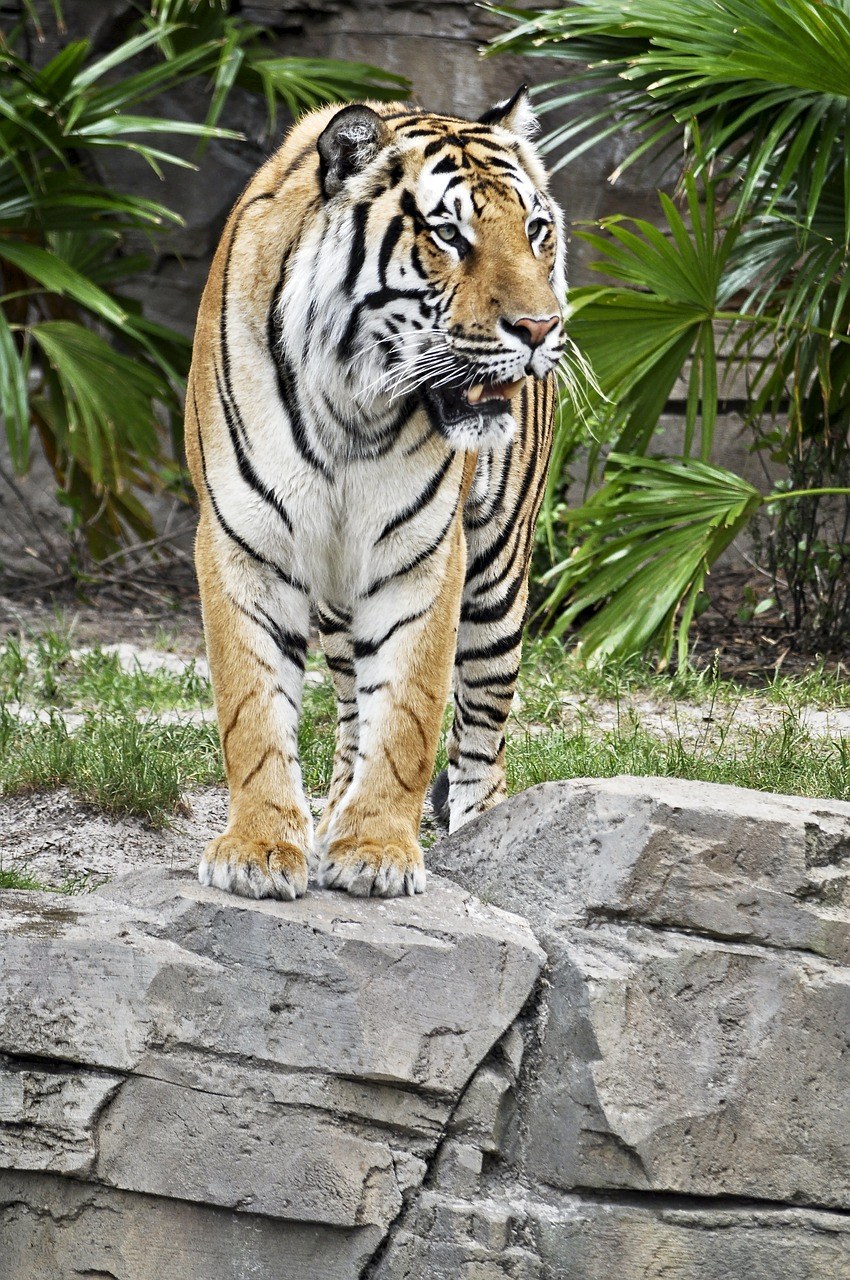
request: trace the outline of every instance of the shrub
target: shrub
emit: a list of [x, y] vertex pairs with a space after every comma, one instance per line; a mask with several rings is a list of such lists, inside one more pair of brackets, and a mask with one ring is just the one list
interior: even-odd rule
[[[837, 641], [850, 621], [850, 599], [841, 584], [848, 562], [850, 426], [850, 161], [846, 144], [850, 94], [850, 14], [842, 0], [643, 0], [576, 0], [570, 7], [534, 14], [498, 10], [515, 25], [494, 47], [558, 60], [569, 74], [542, 89], [541, 111], [567, 108], [571, 116], [543, 141], [557, 169], [615, 132], [634, 141], [618, 173], [649, 152], [664, 157], [684, 199], [685, 215], [668, 196], [660, 196], [665, 227], [619, 215], [581, 233], [597, 252], [596, 267], [616, 283], [572, 290], [570, 331], [594, 367], [602, 391], [593, 402], [591, 464], [602, 463], [602, 443], [610, 448], [598, 494], [567, 520], [575, 554], [551, 569], [550, 611], [571, 599], [567, 619], [576, 618], [580, 605], [604, 604], [593, 583], [603, 557], [632, 567], [613, 576], [605, 610], [582, 630], [586, 650], [601, 655], [656, 647], [666, 661], [678, 634], [680, 658], [686, 656], [688, 628], [710, 563], [757, 509], [776, 511], [768, 562], [774, 574], [774, 595], [793, 622], [823, 644]], [[701, 511], [695, 502], [684, 539], [680, 516], [712, 462], [718, 403], [718, 356], [747, 364], [752, 376], [746, 420], [754, 445], [788, 467], [789, 481], [765, 496], [753, 490], [742, 506], [740, 480], [712, 467], [713, 500]], [[665, 497], [647, 485], [647, 460], [663, 406], [690, 360], [682, 454], [664, 472]], [[631, 523], [633, 538], [619, 526], [625, 500], [652, 514], [652, 538], [648, 541], [646, 519]], [[833, 534], [818, 517], [817, 502], [825, 497], [841, 508]], [[566, 404], [562, 420], [574, 434], [576, 411]], [[716, 507], [725, 488], [729, 505]]]
[[[126, 537], [149, 538], [154, 532], [141, 494], [180, 478], [169, 458], [181, 439], [182, 393], [190, 355], [189, 343], [174, 330], [151, 322], [126, 288], [149, 264], [146, 256], [128, 249], [128, 235], [141, 231], [153, 240], [181, 219], [156, 199], [112, 187], [101, 177], [101, 159], [117, 149], [133, 152], [147, 161], [153, 178], [166, 165], [190, 164], [168, 145], [178, 134], [200, 140], [239, 136], [218, 126], [234, 84], [263, 96], [272, 128], [279, 100], [292, 114], [324, 102], [363, 96], [396, 97], [407, 82], [363, 64], [279, 57], [264, 48], [264, 32], [213, 1], [161, 0], [119, 46], [97, 57], [86, 39], [71, 41], [40, 70], [21, 55], [25, 25], [0, 38], [0, 404], [13, 466], [19, 476], [27, 471], [35, 438], [50, 462], [80, 548], [99, 558], [114, 551]], [[145, 113], [151, 99], [196, 76], [210, 81], [210, 111], [203, 123]]]

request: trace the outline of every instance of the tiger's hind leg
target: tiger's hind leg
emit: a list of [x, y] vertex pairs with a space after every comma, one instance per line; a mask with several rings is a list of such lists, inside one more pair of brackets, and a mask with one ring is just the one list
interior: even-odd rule
[[293, 899], [306, 892], [313, 821], [303, 791], [297, 753], [297, 732], [309, 622], [307, 595], [279, 578], [267, 565], [254, 562], [202, 516], [197, 539], [196, 558], [213, 687], [230, 798], [229, 822], [226, 831], [207, 846], [199, 868], [200, 882], [247, 897]]
[[316, 833], [317, 850], [323, 851], [326, 843], [327, 832], [335, 809], [348, 790], [353, 779], [359, 740], [356, 683], [353, 646], [350, 630], [352, 617], [349, 611], [325, 603], [317, 612], [317, 620], [323, 649], [336, 695], [337, 717], [333, 770], [326, 807]]
[[536, 520], [543, 494], [551, 445], [555, 396], [554, 377], [543, 383], [528, 383], [522, 394], [517, 437], [505, 451], [482, 456], [464, 514], [467, 563], [454, 672], [454, 715], [447, 751], [449, 763], [446, 777], [437, 778], [432, 794], [435, 811], [454, 830], [499, 803], [506, 795], [505, 734], [520, 665], [522, 634], [527, 612], [528, 576]]

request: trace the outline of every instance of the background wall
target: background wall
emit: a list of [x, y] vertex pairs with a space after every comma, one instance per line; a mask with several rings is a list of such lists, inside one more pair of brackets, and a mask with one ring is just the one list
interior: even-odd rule
[[[426, 107], [476, 117], [496, 101], [511, 95], [519, 84], [539, 85], [558, 74], [554, 60], [481, 55], [481, 50], [507, 26], [477, 5], [449, 0], [268, 0], [238, 4], [233, 5], [249, 20], [273, 27], [271, 46], [283, 55], [324, 56], [368, 62], [411, 79], [414, 98]], [[143, 162], [129, 154], [109, 156], [110, 175], [118, 187], [149, 193], [180, 213], [186, 225], [156, 242], [150, 270], [135, 290], [150, 317], [191, 335], [200, 294], [224, 223], [232, 205], [255, 170], [275, 148], [290, 122], [283, 111], [275, 138], [265, 135], [265, 109], [248, 94], [232, 93], [222, 124], [244, 133], [245, 141], [220, 141], [208, 146], [197, 171], [169, 167], [160, 181]], [[624, 134], [594, 148], [554, 176], [554, 189], [570, 225], [616, 212], [652, 218], [658, 213], [656, 189], [661, 177], [648, 166], [635, 166], [613, 185], [607, 179], [627, 151]], [[37, 0], [45, 32], [43, 43], [33, 42], [30, 52], [35, 62], [44, 63], [71, 39], [86, 37], [102, 52], [116, 46], [139, 11], [129, 0], [62, 0], [67, 32], [58, 33], [48, 0]], [[726, 411], [718, 425], [716, 460], [756, 483], [763, 483], [762, 467], [740, 435], [738, 407], [745, 391], [741, 381], [725, 387]], [[169, 116], [204, 119], [209, 103], [203, 86], [190, 83], [159, 102]], [[50, 473], [40, 460], [28, 484], [32, 505], [52, 523], [57, 516]], [[687, 385], [675, 387], [659, 448], [674, 450], [680, 435]], [[594, 278], [587, 265], [586, 246], [572, 236], [568, 253], [570, 284], [580, 284]], [[0, 0], [0, 26], [7, 27], [20, 15], [21, 0]], [[17, 558], [1, 533], [0, 550], [6, 563]], [[194, 139], [186, 139], [182, 149], [187, 158], [196, 160]], [[16, 500], [0, 491], [0, 514]], [[139, 247], [151, 254], [152, 246], [141, 238]], [[547, 116], [543, 126], [550, 128], [558, 116]], [[576, 484], [570, 496], [579, 498], [582, 485]], [[171, 136], [170, 148], [181, 141]]]
[[[475, 4], [446, 0], [382, 0], [370, 3], [365, 0], [267, 0], [263, 3], [234, 4], [247, 19], [272, 26], [281, 55], [321, 56], [368, 62], [410, 78], [416, 100], [426, 107], [475, 117], [525, 82], [532, 86], [553, 77], [553, 61], [504, 57], [481, 57], [480, 49], [507, 26]], [[184, 215], [186, 226], [172, 235], [155, 262], [143, 294], [153, 317], [191, 334], [198, 299], [224, 220], [242, 188], [280, 139], [264, 136], [264, 111], [246, 95], [233, 94], [223, 124], [246, 133], [246, 141], [214, 143], [205, 154], [198, 172], [169, 169], [161, 185], [144, 163], [129, 158], [110, 162], [114, 176], [146, 190], [156, 184], [156, 196]], [[576, 164], [556, 175], [555, 190], [569, 221], [596, 218], [613, 211], [652, 216], [655, 210], [653, 175], [638, 171], [612, 188], [606, 179], [625, 151], [621, 141], [614, 140], [585, 154]], [[47, 39], [32, 50], [40, 63], [70, 39], [86, 36], [104, 51], [114, 45], [137, 10], [126, 0], [63, 0], [68, 33], [60, 37], [46, 0], [39, 0]], [[203, 119], [208, 103], [201, 87], [192, 84], [167, 98], [168, 113]], [[571, 281], [587, 280], [579, 242], [571, 245]], [[21, 5], [17, 0], [4, 6], [9, 15]], [[278, 134], [282, 135], [289, 121], [283, 113]], [[195, 143], [188, 139], [184, 153], [190, 157]]]

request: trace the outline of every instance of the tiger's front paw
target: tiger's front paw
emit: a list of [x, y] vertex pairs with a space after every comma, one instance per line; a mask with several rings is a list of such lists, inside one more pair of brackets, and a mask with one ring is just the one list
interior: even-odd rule
[[421, 893], [425, 890], [426, 876], [422, 851], [414, 840], [397, 836], [386, 842], [347, 836], [331, 840], [319, 867], [319, 883], [324, 887], [345, 890], [355, 896], [391, 897]]
[[308, 858], [301, 849], [288, 841], [264, 842], [247, 839], [234, 834], [225, 833], [212, 841], [206, 848], [199, 867], [198, 877], [201, 884], [218, 888], [238, 895], [256, 899], [274, 897], [287, 901], [292, 901], [306, 892], [308, 881]]

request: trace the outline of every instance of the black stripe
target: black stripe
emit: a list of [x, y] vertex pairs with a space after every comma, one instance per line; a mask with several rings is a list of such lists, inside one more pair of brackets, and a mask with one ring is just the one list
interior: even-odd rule
[[499, 480], [494, 491], [492, 487], [492, 474], [488, 479], [488, 486], [490, 490], [485, 501], [474, 516], [470, 510], [464, 512], [464, 524], [469, 529], [479, 529], [491, 522], [494, 516], [503, 506], [513, 454], [513, 443], [509, 443], [502, 456], [502, 467]]
[[478, 661], [505, 655], [513, 650], [521, 642], [523, 628], [521, 627], [515, 631], [499, 638], [490, 644], [478, 649], [469, 649], [459, 650], [456, 655], [455, 662], [458, 666], [468, 661]]
[[451, 133], [446, 133], [441, 136], [433, 140], [426, 145], [423, 152], [424, 158], [429, 158], [437, 153], [443, 146], [452, 146], [463, 147], [463, 140], [455, 134]]
[[430, 610], [432, 606], [430, 603], [422, 609], [398, 620], [377, 640], [354, 640], [353, 645], [354, 659], [360, 659], [372, 656], [379, 651], [388, 640], [402, 628], [413, 623], [426, 615]]
[[400, 213], [392, 218], [386, 228], [380, 249], [378, 267], [378, 276], [382, 285], [386, 285], [386, 273], [390, 258], [403, 230], [404, 219]]
[[278, 358], [275, 363], [278, 391], [281, 402], [288, 415], [291, 434], [296, 447], [301, 457], [330, 482], [333, 478], [330, 468], [320, 459], [311, 446], [298, 399], [294, 375], [291, 365], [284, 358]]
[[401, 568], [376, 580], [367, 590], [364, 594], [364, 598], [374, 595], [388, 583], [407, 574], [417, 567], [438, 550], [448, 533], [454, 521], [457, 507], [455, 506], [445, 526], [435, 540]]
[[461, 748], [457, 754], [457, 758], [489, 765], [493, 765], [498, 757], [499, 749], [492, 756], [485, 753], [475, 751], [465, 750]]
[[404, 129], [405, 138], [432, 137], [435, 131], [435, 126], [427, 126], [414, 129]]
[[317, 610], [317, 621], [321, 632], [325, 635], [329, 635], [341, 633], [345, 633], [348, 628], [346, 623], [342, 622], [338, 622], [328, 617], [322, 610]]
[[301, 164], [311, 153], [315, 153], [316, 149], [315, 143], [311, 141], [303, 147], [286, 168], [277, 187], [276, 192], [280, 192], [289, 178]]
[[237, 426], [241, 428], [242, 436], [247, 435], [239, 411], [234, 402], [229, 404], [219, 377], [218, 369], [214, 368], [216, 389], [225, 419], [240, 474], [245, 483], [269, 505], [273, 508], [283, 521], [289, 533], [293, 530], [291, 518], [277, 495], [265, 485], [254, 469], [245, 452]]
[[520, 572], [503, 597], [493, 603], [485, 605], [475, 605], [472, 600], [465, 601], [461, 609], [460, 621], [473, 624], [481, 624], [492, 623], [503, 619], [515, 602], [524, 581], [524, 573]]
[[[516, 530], [517, 520], [528, 493], [537, 459], [532, 453], [526, 464], [517, 497], [510, 515], [497, 538], [490, 546], [478, 553], [468, 567], [466, 577], [468, 582], [481, 575], [493, 562], [505, 547]], [[481, 594], [483, 589], [479, 589], [477, 594]]]
[[200, 420], [194, 386], [192, 390], [194, 410], [198, 427], [198, 441], [205, 487], [217, 520], [224, 533], [247, 555], [256, 562], [272, 570], [283, 583], [302, 594], [306, 594], [308, 589], [305, 584], [287, 574], [284, 570], [257, 551], [239, 535], [232, 528], [225, 519], [220, 509], [208, 477]]
[[343, 676], [354, 677], [355, 673], [352, 660], [325, 653], [325, 657], [327, 666], [331, 671]]
[[258, 617], [250, 611], [234, 601], [238, 609], [269, 635], [282, 655], [303, 671], [306, 659], [307, 638], [296, 633], [284, 630], [279, 623], [262, 608], [258, 610], [261, 617]]
[[467, 722], [471, 723], [469, 716], [469, 712], [476, 713], [486, 718], [491, 727], [501, 728], [505, 718], [504, 713], [497, 708], [494, 708], [485, 704], [473, 702], [464, 702], [463, 707], [464, 713], [467, 717]]
[[495, 675], [489, 675], [474, 680], [464, 679], [464, 688], [469, 689], [489, 688], [491, 686], [497, 686], [510, 687], [514, 685], [520, 672], [518, 667], [511, 672], [501, 676]]
[[226, 253], [222, 274], [222, 289], [219, 322], [219, 333], [224, 381], [228, 393], [232, 398], [232, 391], [229, 354], [227, 342], [227, 307], [230, 263], [242, 218], [256, 202], [275, 198], [275, 192], [264, 192], [249, 199], [235, 213], [233, 229]]
[[278, 309], [280, 297], [283, 289], [290, 250], [283, 257], [266, 320], [266, 331], [269, 353], [274, 365], [279, 397], [288, 417], [292, 438], [301, 457], [327, 480], [333, 479], [329, 468], [316, 454], [310, 444], [298, 401], [293, 372], [289, 363], [280, 353], [281, 322]]
[[413, 503], [388, 522], [377, 539], [375, 545], [379, 543], [425, 508], [435, 497], [443, 480], [457, 455], [453, 453], [449, 453], [440, 469], [432, 477], [428, 484]]
[[421, 303], [424, 297], [423, 292], [419, 290], [394, 288], [383, 284], [382, 287], [366, 295], [361, 301], [360, 305], [371, 310], [380, 309], [398, 300], [413, 300]]
[[355, 206], [353, 213], [353, 229], [349, 252], [348, 266], [343, 284], [343, 291], [350, 297], [364, 262], [365, 253], [366, 228], [368, 219], [369, 207], [368, 203], [361, 203]]

